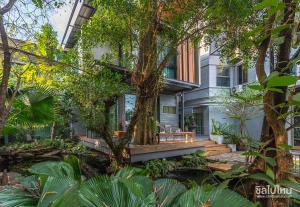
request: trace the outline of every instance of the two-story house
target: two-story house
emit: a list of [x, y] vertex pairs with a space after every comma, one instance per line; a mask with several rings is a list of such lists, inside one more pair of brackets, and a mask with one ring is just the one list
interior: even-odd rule
[[[185, 130], [185, 118], [192, 116], [194, 120], [194, 126], [192, 130], [195, 130], [198, 138], [208, 138], [211, 132], [213, 119], [222, 123], [230, 123], [237, 126], [237, 121], [228, 118], [226, 114], [222, 113], [222, 103], [218, 97], [231, 94], [237, 91], [242, 91], [246, 84], [258, 81], [254, 67], [245, 69], [243, 64], [229, 65], [225, 63], [221, 59], [218, 49], [214, 43], [209, 46], [200, 45], [196, 47], [187, 41], [178, 47], [177, 55], [171, 57], [164, 71], [165, 85], [157, 101], [157, 118], [161, 125], [168, 126]], [[62, 42], [65, 49], [72, 48], [76, 43], [76, 35], [80, 30], [81, 25], [89, 19], [96, 10], [84, 1], [76, 0], [68, 22]], [[135, 96], [133, 92], [120, 98], [112, 114], [114, 122], [114, 130], [125, 130], [130, 120], [135, 103]], [[253, 115], [246, 123], [247, 133], [252, 137], [258, 139], [261, 133], [261, 128], [263, 120], [263, 110], [258, 113]], [[289, 131], [289, 145], [300, 145], [300, 125]], [[109, 46], [94, 48], [93, 51], [95, 60], [99, 59], [103, 54], [109, 52]], [[268, 70], [270, 68], [267, 60], [264, 67]], [[293, 123], [295, 118], [291, 118]], [[295, 119], [300, 119], [296, 116]]]
[[[200, 87], [200, 56], [199, 49], [195, 48], [191, 42], [187, 40], [176, 49], [178, 49], [178, 53], [170, 58], [164, 70], [164, 86], [158, 99], [156, 108], [158, 121], [163, 128], [178, 130], [184, 130], [184, 92]], [[81, 25], [89, 19], [94, 14], [95, 9], [89, 5], [86, 1], [76, 1], [73, 8], [63, 37], [62, 44], [64, 49], [68, 50], [76, 45], [76, 35], [80, 30]], [[112, 109], [113, 123], [114, 130], [125, 130], [130, 121], [135, 104], [135, 99], [134, 90], [119, 99], [113, 111]], [[99, 60], [102, 56], [110, 51], [109, 46], [101, 47], [93, 48], [92, 50], [95, 60]], [[126, 69], [114, 62], [112, 68], [121, 70]], [[83, 134], [85, 130], [81, 130]]]

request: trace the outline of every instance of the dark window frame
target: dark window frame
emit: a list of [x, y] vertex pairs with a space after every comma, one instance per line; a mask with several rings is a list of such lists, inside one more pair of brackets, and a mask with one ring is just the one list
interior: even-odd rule
[[245, 70], [243, 67], [243, 65], [238, 65], [237, 68], [237, 81], [238, 85], [242, 85], [243, 84], [248, 83], [248, 70]]
[[[230, 67], [228, 66], [225, 67], [221, 66], [217, 66], [216, 71], [217, 69], [216, 78], [216, 86], [223, 87], [230, 87]], [[219, 71], [222, 70], [221, 72]]]

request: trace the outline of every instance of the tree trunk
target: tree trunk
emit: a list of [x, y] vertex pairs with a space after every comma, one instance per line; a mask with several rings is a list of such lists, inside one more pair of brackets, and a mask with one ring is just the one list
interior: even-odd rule
[[152, 128], [155, 127], [155, 109], [156, 97], [150, 97], [146, 99], [143, 99], [140, 94], [137, 98], [137, 103], [136, 107], [138, 108], [142, 108], [138, 114], [137, 120], [134, 131], [134, 144], [142, 145], [151, 144], [156, 144], [158, 140], [155, 140], [156, 136], [155, 129]]
[[6, 106], [5, 107], [6, 96], [11, 69], [11, 54], [9, 48], [8, 38], [4, 27], [3, 16], [4, 15], [0, 14], [0, 32], [3, 48], [3, 60], [2, 64], [3, 70], [0, 88], [0, 135], [2, 135], [4, 126], [5, 126], [6, 121], [8, 112]]
[[53, 140], [55, 139], [55, 132], [56, 124], [54, 121], [51, 128], [51, 136], [50, 134], [51, 140]]
[[[292, 160], [288, 150], [280, 148], [282, 144], [287, 144], [288, 139], [287, 132], [285, 128], [285, 119], [280, 119], [281, 115], [286, 113], [288, 109], [288, 106], [281, 108], [275, 106], [286, 104], [287, 87], [279, 87], [284, 93], [280, 93], [269, 91], [265, 93], [263, 98], [265, 119], [264, 120], [264, 128], [262, 132], [262, 139], [268, 144], [264, 147], [274, 146], [279, 150], [267, 155], [276, 159], [276, 165], [273, 170], [275, 175], [276, 183], [278, 183], [282, 180], [288, 178], [288, 173], [292, 164]], [[277, 59], [277, 64], [275, 70], [280, 73], [289, 73], [290, 69], [288, 66], [290, 60], [290, 56], [292, 35], [292, 30], [290, 26], [280, 32], [280, 36], [284, 38], [284, 42], [279, 45]], [[267, 77], [264, 66], [267, 50], [270, 44], [272, 27], [276, 16], [272, 15], [269, 19], [266, 25], [265, 34], [267, 38], [264, 39], [260, 45], [258, 51], [258, 57], [256, 63], [256, 71], [259, 81], [263, 85], [267, 84], [265, 81]], [[292, 25], [294, 21], [295, 11], [295, 4], [290, 0], [285, 0], [284, 16], [281, 24], [288, 24]], [[275, 198], [267, 201], [266, 204], [271, 203], [275, 207], [288, 206], [288, 198]], [[256, 162], [256, 166], [261, 162]]]
[[1, 8], [0, 9], [0, 35], [2, 44], [3, 56], [3, 60], [2, 64], [3, 70], [1, 82], [0, 87], [0, 136], [2, 136], [4, 128], [9, 111], [6, 107], [5, 105], [7, 89], [8, 87], [8, 83], [11, 71], [11, 52], [9, 46], [8, 38], [6, 30], [4, 25], [4, 21], [3, 16], [12, 9], [12, 8], [17, 0], [10, 0]]
[[158, 51], [157, 45], [159, 29], [160, 24], [158, 16], [158, 0], [154, 0], [149, 2], [149, 6], [151, 13], [149, 16], [149, 22], [151, 22], [147, 30], [141, 39], [139, 50], [139, 54], [137, 66], [136, 68], [135, 79], [137, 87], [136, 90], [136, 103], [133, 115], [130, 123], [127, 128], [127, 132], [125, 136], [129, 139], [133, 139], [134, 143], [143, 145], [148, 144], [152, 144], [157, 143], [155, 129], [155, 107], [156, 101], [160, 91], [160, 82], [163, 69], [158, 68]]
[[127, 143], [127, 141], [125, 140], [119, 140], [114, 142], [113, 139], [112, 133], [110, 129], [110, 109], [115, 103], [115, 101], [107, 100], [108, 101], [104, 101], [104, 121], [103, 128], [99, 131], [101, 138], [103, 138], [107, 144], [110, 148], [116, 161], [119, 165], [123, 165], [125, 163], [124, 150]]

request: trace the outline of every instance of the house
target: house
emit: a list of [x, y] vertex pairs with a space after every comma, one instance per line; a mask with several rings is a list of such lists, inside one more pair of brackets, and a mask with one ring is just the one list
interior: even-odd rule
[[[178, 47], [178, 53], [170, 58], [164, 70], [164, 86], [157, 101], [157, 120], [164, 129], [168, 128], [168, 130], [184, 130], [184, 92], [200, 87], [200, 67], [199, 63], [200, 57], [199, 49], [195, 48], [189, 40], [186, 40], [183, 44]], [[66, 50], [75, 46], [76, 42], [75, 34], [79, 31], [81, 25], [91, 17], [96, 10], [84, 1], [76, 1], [72, 10], [65, 33], [63, 37], [62, 44]], [[134, 93], [130, 93], [118, 99], [115, 109], [112, 111], [113, 117], [113, 129], [121, 131], [126, 129], [130, 121], [135, 103], [135, 97]], [[109, 46], [104, 46], [92, 49], [95, 60], [99, 60], [105, 54], [109, 52]], [[116, 62], [112, 67], [121, 71], [125, 69]], [[85, 130], [81, 130], [83, 134]]]
[[[195, 130], [198, 138], [208, 138], [211, 132], [213, 119], [222, 123], [229, 123], [237, 125], [237, 121], [229, 119], [226, 114], [222, 113], [222, 104], [218, 98], [221, 95], [229, 95], [232, 93], [243, 90], [248, 83], [257, 82], [257, 78], [254, 67], [246, 69], [242, 62], [235, 65], [230, 65], [221, 61], [220, 55], [216, 44], [212, 44], [208, 47], [200, 44], [198, 47], [192, 47], [189, 42], [186, 42], [179, 46], [177, 56], [171, 57], [164, 71], [165, 85], [157, 101], [157, 117], [161, 125], [168, 126], [185, 130], [185, 119], [193, 116], [194, 125], [192, 130]], [[74, 5], [62, 42], [65, 49], [72, 48], [76, 43], [75, 35], [80, 30], [80, 26], [90, 18], [94, 14], [95, 9], [85, 2], [77, 0]], [[130, 120], [135, 102], [135, 98], [134, 94], [127, 94], [119, 99], [113, 114], [115, 130], [125, 130]], [[246, 123], [247, 131], [251, 137], [258, 139], [261, 133], [261, 128], [263, 120], [263, 112], [255, 114]], [[300, 125], [289, 131], [289, 144], [294, 145], [300, 145]], [[96, 60], [109, 51], [109, 46], [93, 48], [94, 55]], [[268, 61], [266, 61], [265, 69], [269, 68]], [[295, 116], [292, 121], [299, 118]]]

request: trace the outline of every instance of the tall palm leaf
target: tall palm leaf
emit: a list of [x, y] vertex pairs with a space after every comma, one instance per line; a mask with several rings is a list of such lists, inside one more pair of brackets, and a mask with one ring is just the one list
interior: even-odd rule
[[195, 206], [199, 206], [199, 207], [203, 206], [222, 207], [251, 207], [255, 206], [253, 203], [248, 200], [237, 193], [228, 189], [221, 188], [217, 188], [212, 186], [197, 186], [185, 192], [179, 199], [177, 205], [180, 207]]
[[18, 126], [29, 127], [44, 126], [49, 124], [53, 122], [56, 113], [54, 93], [50, 89], [43, 87], [38, 87], [34, 88], [28, 88], [23, 90], [17, 97], [13, 105], [12, 110], [9, 116], [8, 123], [9, 126]]

